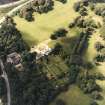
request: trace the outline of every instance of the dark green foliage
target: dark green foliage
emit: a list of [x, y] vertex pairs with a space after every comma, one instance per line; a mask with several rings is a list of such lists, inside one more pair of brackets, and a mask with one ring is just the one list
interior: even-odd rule
[[33, 19], [32, 12], [27, 12], [24, 17], [27, 21], [33, 21]]
[[63, 100], [59, 99], [56, 101], [56, 105], [66, 105], [66, 104]]
[[82, 0], [84, 1], [80, 1], [82, 2], [84, 6], [88, 6], [89, 5], [89, 1], [87, 0]]
[[76, 2], [73, 7], [76, 12], [78, 12], [81, 6], [81, 2]]
[[[5, 82], [1, 77], [0, 79], [0, 98], [6, 98], [5, 95], [6, 97], [6, 91]], [[5, 97], [3, 97], [3, 96], [4, 96]]]
[[43, 13], [47, 13], [49, 11], [53, 9], [53, 1], [51, 0], [36, 0], [31, 3], [32, 7], [35, 12]]
[[83, 16], [87, 16], [88, 15], [87, 10], [85, 7], [81, 7], [79, 11], [80, 15]]
[[96, 62], [105, 62], [105, 55], [104, 55], [99, 54], [94, 58]]
[[28, 21], [33, 21], [34, 20], [33, 16], [33, 12], [37, 12], [41, 14], [42, 13], [46, 13], [51, 10], [53, 9], [53, 1], [51, 0], [35, 0], [29, 4], [21, 9], [19, 12], [19, 16], [22, 18], [24, 18]]
[[54, 47], [52, 51], [52, 54], [57, 55], [59, 55], [62, 50], [63, 47], [62, 46], [60, 43], [57, 43]]
[[99, 28], [99, 22], [97, 25], [96, 22], [94, 20], [89, 18], [85, 19], [81, 16], [78, 16], [77, 19], [76, 17], [72, 23], [70, 23], [69, 27], [71, 27], [71, 28], [75, 26], [79, 27], [80, 28], [87, 28], [88, 30], [86, 31], [93, 31], [94, 28]]
[[66, 0], [56, 0], [63, 3], [64, 4], [68, 1]]
[[70, 66], [69, 75], [69, 80], [70, 84], [75, 83], [80, 69], [78, 65], [72, 65]]
[[95, 47], [97, 51], [101, 51], [104, 47], [104, 45], [103, 45], [99, 42], [98, 41], [95, 45]]
[[6, 52], [4, 53], [10, 53], [14, 51], [19, 52], [20, 52], [28, 48], [26, 44], [22, 39], [21, 34], [17, 29], [14, 22], [13, 21], [11, 17], [7, 17], [7, 18], [4, 23], [3, 23], [1, 28], [0, 31], [0, 49], [1, 47], [0, 53]]
[[73, 8], [74, 8], [75, 11], [80, 13], [81, 16], [85, 16], [88, 15], [86, 7], [88, 6], [88, 1], [80, 1], [75, 3]]
[[97, 73], [94, 75], [95, 79], [101, 80], [105, 80], [105, 76], [104, 75], [100, 73]]
[[102, 98], [101, 94], [97, 91], [93, 91], [91, 94], [91, 97], [96, 100], [100, 100]]
[[65, 37], [68, 32], [64, 29], [62, 28], [59, 29], [52, 34], [50, 38], [53, 40], [55, 40], [60, 37]]
[[100, 87], [101, 86], [97, 85], [96, 80], [97, 79], [93, 77], [95, 76], [89, 76], [87, 72], [84, 76], [79, 76], [78, 80], [78, 84], [80, 88], [85, 92], [83, 93], [92, 93], [94, 91], [101, 91]]
[[69, 24], [69, 28], [73, 28], [75, 25], [75, 23], [73, 22]]
[[95, 101], [93, 101], [89, 104], [92, 105], [97, 105], [99, 104]]
[[55, 40], [59, 38], [57, 36], [52, 34], [50, 37], [52, 40]]
[[105, 15], [105, 7], [95, 7], [94, 11], [96, 15], [98, 15], [104, 17]]

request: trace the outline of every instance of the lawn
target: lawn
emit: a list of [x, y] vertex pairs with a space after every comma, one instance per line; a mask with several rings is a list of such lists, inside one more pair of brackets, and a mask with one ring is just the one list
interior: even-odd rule
[[90, 105], [91, 99], [86, 95], [84, 95], [84, 94], [77, 86], [73, 85], [69, 87], [68, 91], [64, 92], [59, 95], [58, 96], [50, 105], [56, 105], [56, 100], [60, 99], [64, 101], [66, 104], [64, 105]]
[[28, 22], [21, 18], [17, 16], [14, 17], [15, 22], [17, 23], [17, 27], [21, 32], [25, 41], [29, 44], [32, 45], [30, 44], [35, 44], [39, 42], [41, 42], [49, 38], [52, 33], [56, 30], [60, 28], [67, 28], [67, 27], [70, 22], [71, 21], [79, 14], [75, 13], [72, 7], [73, 7], [74, 2], [78, 1], [76, 0], [67, 0], [69, 1], [65, 4], [63, 4], [57, 1], [54, 1], [55, 5], [54, 3], [54, 9], [48, 13], [46, 14], [42, 14], [34, 13], [35, 21], [31, 22]]

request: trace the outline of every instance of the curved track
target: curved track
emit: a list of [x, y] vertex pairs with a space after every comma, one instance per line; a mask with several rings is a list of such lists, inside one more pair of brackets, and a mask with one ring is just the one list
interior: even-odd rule
[[11, 99], [10, 86], [8, 77], [4, 67], [3, 61], [0, 59], [0, 65], [2, 73], [1, 77], [5, 80], [5, 82], [7, 90], [7, 105], [11, 105]]

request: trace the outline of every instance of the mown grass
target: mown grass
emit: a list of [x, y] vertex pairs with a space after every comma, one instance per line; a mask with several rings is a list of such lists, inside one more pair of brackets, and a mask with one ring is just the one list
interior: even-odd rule
[[63, 100], [66, 104], [64, 105], [90, 105], [91, 99], [86, 95], [84, 95], [84, 94], [77, 86], [73, 85], [72, 86], [71, 85], [67, 91], [60, 94], [50, 105], [56, 105], [56, 101], [59, 99]]
[[67, 28], [67, 27], [70, 22], [71, 21], [79, 14], [75, 13], [72, 7], [73, 7], [74, 2], [78, 1], [76, 0], [67, 0], [69, 1], [65, 4], [63, 4], [57, 1], [54, 1], [54, 9], [48, 13], [46, 14], [42, 14], [34, 13], [35, 21], [31, 22], [28, 22], [21, 18], [17, 16], [14, 17], [15, 22], [17, 23], [17, 27], [21, 32], [25, 41], [29, 44], [35, 44], [39, 42], [41, 42], [49, 38], [51, 34], [55, 31], [60, 28]]

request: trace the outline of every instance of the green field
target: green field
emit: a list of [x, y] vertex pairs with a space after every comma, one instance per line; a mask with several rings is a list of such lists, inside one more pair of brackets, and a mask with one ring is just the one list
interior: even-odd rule
[[[75, 43], [75, 37], [76, 39], [78, 32], [79, 34], [79, 29], [74, 28], [70, 30], [68, 28], [69, 23], [77, 16], [78, 16], [78, 14], [74, 12], [73, 7], [74, 2], [78, 1], [80, 0], [67, 0], [69, 1], [65, 4], [55, 1], [54, 8], [53, 10], [46, 14], [42, 14], [34, 13], [35, 21], [31, 22], [28, 22], [22, 18], [15, 16], [14, 19], [17, 25], [17, 27], [21, 32], [24, 40], [30, 45], [39, 44], [37, 43], [42, 42], [48, 39], [53, 32], [60, 28], [64, 28], [68, 30], [69, 31], [68, 36], [68, 37], [61, 40], [54, 41], [48, 44], [51, 46], [56, 42], [58, 41], [65, 46], [65, 47], [64, 51], [70, 53], [71, 49]], [[83, 94], [81, 90], [76, 86], [71, 86], [67, 92], [64, 92], [59, 95], [58, 96], [50, 105], [55, 105], [55, 103], [57, 99], [61, 99], [67, 103], [67, 105], [90, 105], [90, 102], [91, 100], [87, 95]], [[56, 77], [62, 73], [63, 72], [65, 72], [65, 69], [69, 69], [68, 68], [60, 58], [60, 57], [56, 58], [52, 59], [52, 60], [51, 64], [45, 65], [44, 71], [53, 75]], [[95, 43], [98, 41], [102, 41], [102, 40], [99, 36], [99, 30], [97, 30], [97, 31], [89, 40], [89, 44], [88, 48], [84, 57], [87, 61], [91, 61], [92, 62], [97, 53], [94, 47]], [[103, 23], [100, 17], [95, 15], [92, 11], [88, 10], [89, 16], [88, 14], [88, 18], [92, 18], [97, 22]], [[103, 97], [105, 97], [105, 82], [101, 81], [98, 81], [98, 82], [103, 89]], [[97, 69], [97, 70], [105, 75], [104, 65], [103, 65], [98, 68]], [[98, 101], [99, 105], [104, 105], [105, 101], [105, 100]], [[55, 65], [59, 63], [61, 64], [57, 65]], [[58, 82], [62, 82], [60, 81], [58, 80]], [[58, 59], [58, 63], [57, 61]]]
[[[105, 44], [105, 42], [100, 36], [100, 29], [98, 30], [96, 30], [96, 34], [95, 32], [89, 40], [89, 45], [87, 50], [86, 53], [85, 59], [87, 59], [89, 61], [93, 62], [94, 57], [96, 56], [98, 52], [96, 51], [95, 47], [95, 43], [98, 42], [102, 42], [100, 43]], [[97, 82], [103, 90], [101, 94], [102, 94], [103, 100], [99, 101], [96, 101], [100, 104], [98, 105], [105, 105], [105, 81], [97, 81]], [[95, 67], [95, 71], [93, 72], [98, 72], [103, 74], [105, 77], [105, 63], [103, 63], [99, 66]], [[102, 18], [101, 17], [94, 15], [96, 14], [91, 14], [92, 18], [93, 16], [96, 22], [100, 21], [98, 22], [102, 23]]]
[[25, 41], [30, 44], [35, 44], [39, 42], [41, 42], [49, 38], [52, 33], [56, 30], [60, 28], [67, 28], [68, 24], [72, 21], [77, 14], [74, 11], [72, 7], [73, 7], [74, 2], [79, 1], [77, 0], [67, 0], [69, 1], [65, 4], [60, 3], [60, 2], [55, 1], [54, 8], [53, 10], [46, 14], [42, 14], [34, 13], [35, 21], [31, 22], [28, 22], [23, 19], [18, 17], [19, 16], [14, 17], [15, 22], [17, 23], [17, 27], [21, 32]]
[[84, 94], [77, 86], [73, 85], [69, 87], [68, 91], [62, 93], [49, 105], [56, 105], [56, 101], [59, 99], [63, 100], [66, 104], [64, 105], [90, 105], [91, 99], [86, 95], [84, 95]]

